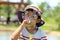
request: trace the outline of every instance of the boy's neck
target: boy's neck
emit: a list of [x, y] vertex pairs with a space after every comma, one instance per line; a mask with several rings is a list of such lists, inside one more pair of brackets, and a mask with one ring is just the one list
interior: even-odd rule
[[35, 26], [31, 26], [30, 30], [28, 27], [25, 29], [29, 30], [27, 31], [33, 34], [36, 32]]

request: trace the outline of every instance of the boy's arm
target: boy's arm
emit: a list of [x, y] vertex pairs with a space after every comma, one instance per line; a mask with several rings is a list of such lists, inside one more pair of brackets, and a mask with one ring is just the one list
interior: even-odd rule
[[22, 23], [12, 35], [12, 36], [11, 40], [17, 40], [22, 30], [26, 25], [26, 21], [25, 19]]
[[18, 28], [12, 35], [12, 36], [11, 40], [17, 40], [23, 28], [23, 27], [22, 23]]

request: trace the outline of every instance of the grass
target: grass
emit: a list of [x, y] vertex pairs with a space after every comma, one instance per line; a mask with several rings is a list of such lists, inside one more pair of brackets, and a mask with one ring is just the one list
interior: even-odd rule
[[0, 25], [0, 30], [16, 30], [17, 28], [17, 26], [11, 25]]

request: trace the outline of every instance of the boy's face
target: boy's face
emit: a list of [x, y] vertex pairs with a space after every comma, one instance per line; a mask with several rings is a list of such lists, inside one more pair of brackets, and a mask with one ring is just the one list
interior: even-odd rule
[[25, 15], [29, 17], [29, 20], [31, 17], [31, 20], [34, 20], [30, 23], [29, 23], [31, 26], [36, 24], [37, 18], [35, 17], [34, 19], [34, 14], [36, 14], [32, 11], [28, 11]]

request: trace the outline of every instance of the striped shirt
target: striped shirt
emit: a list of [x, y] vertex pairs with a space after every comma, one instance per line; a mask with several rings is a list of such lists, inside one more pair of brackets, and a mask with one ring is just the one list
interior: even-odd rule
[[43, 30], [39, 29], [38, 30], [35, 34], [32, 34], [27, 31], [25, 27], [22, 31], [22, 34], [20, 34], [20, 40], [29, 40], [29, 36], [32, 35], [32, 40], [47, 40], [47, 36], [45, 32]]

